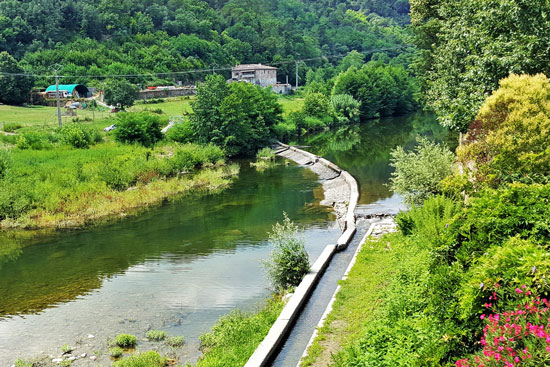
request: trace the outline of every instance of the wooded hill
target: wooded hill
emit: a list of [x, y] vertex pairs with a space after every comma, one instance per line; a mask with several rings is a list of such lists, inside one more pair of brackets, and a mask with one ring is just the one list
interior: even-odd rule
[[[100, 0], [75, 1], [53, 0], [0, 1], [0, 51], [9, 51], [26, 71], [51, 74], [51, 65], [62, 64], [61, 75], [87, 75], [138, 74], [146, 72], [161, 73], [207, 68], [219, 68], [241, 63], [265, 63], [290, 62], [279, 66], [281, 79], [287, 74], [294, 80], [294, 60], [345, 54], [353, 49], [360, 52], [410, 43], [402, 25], [408, 24], [409, 3], [405, 0], [355, 0], [337, 1], [281, 0], [277, 1], [261, 0], [124, 0], [120, 1]], [[178, 80], [190, 83], [205, 76], [197, 74], [177, 75]], [[71, 82], [94, 84], [92, 80], [83, 77], [72, 78]], [[151, 78], [140, 77], [130, 80], [135, 83], [152, 82]], [[47, 84], [51, 81], [38, 79], [35, 85]], [[168, 80], [176, 78], [162, 76]]]

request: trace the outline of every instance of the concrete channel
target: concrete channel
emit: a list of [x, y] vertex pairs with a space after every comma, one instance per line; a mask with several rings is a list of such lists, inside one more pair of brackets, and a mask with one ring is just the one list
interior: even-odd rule
[[[354, 237], [357, 230], [357, 225], [354, 212], [358, 202], [359, 196], [358, 184], [352, 176], [329, 161], [297, 148], [280, 143], [274, 147], [277, 155], [294, 161], [314, 171], [319, 177], [323, 185], [325, 196], [322, 204], [332, 206], [336, 213], [338, 222], [343, 233], [336, 244], [328, 245], [312, 266], [310, 271], [304, 278], [293, 294], [267, 335], [247, 362], [245, 367], [283, 366], [295, 367], [307, 346], [308, 342], [330, 301], [336, 289], [338, 281], [342, 278], [351, 260], [360, 241], [361, 236]], [[361, 232], [366, 231], [369, 225], [368, 221], [361, 221]]]

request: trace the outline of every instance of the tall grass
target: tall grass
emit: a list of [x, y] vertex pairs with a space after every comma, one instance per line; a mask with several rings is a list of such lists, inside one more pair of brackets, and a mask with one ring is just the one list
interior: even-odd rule
[[[228, 185], [230, 176], [237, 174], [235, 166], [223, 166], [224, 153], [221, 149], [211, 146], [202, 146], [191, 144], [181, 145], [175, 144], [156, 147], [152, 149], [134, 145], [120, 145], [111, 142], [97, 145], [85, 150], [59, 146], [54, 150], [11, 149], [8, 167], [0, 183], [0, 228], [29, 228], [76, 227], [114, 215], [126, 215], [134, 210], [160, 202], [170, 196], [198, 190], [210, 190]], [[208, 166], [207, 170], [196, 170]]]

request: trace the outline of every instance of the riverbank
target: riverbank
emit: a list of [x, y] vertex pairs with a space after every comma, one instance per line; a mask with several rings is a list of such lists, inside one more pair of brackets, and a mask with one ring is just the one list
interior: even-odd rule
[[0, 210], [1, 214], [0, 230], [52, 230], [66, 228], [78, 228], [140, 213], [146, 208], [157, 205], [168, 199], [192, 193], [208, 193], [226, 188], [239, 170], [238, 165], [225, 163], [223, 151], [213, 146], [200, 146], [192, 144], [167, 144], [151, 148], [134, 145], [130, 146], [106, 142], [86, 149], [58, 148], [51, 150], [10, 150], [6, 155], [6, 170], [5, 184], [0, 190]]

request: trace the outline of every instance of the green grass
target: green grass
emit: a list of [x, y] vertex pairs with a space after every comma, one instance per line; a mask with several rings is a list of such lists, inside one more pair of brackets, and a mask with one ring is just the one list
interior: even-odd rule
[[166, 332], [161, 330], [149, 330], [148, 332], [147, 330], [146, 337], [147, 339], [153, 341], [161, 341], [165, 339], [166, 337]]
[[145, 104], [141, 101], [137, 101], [136, 104], [128, 109], [129, 112], [154, 111], [152, 110], [162, 109], [163, 115], [172, 116], [182, 116], [188, 114], [192, 112], [191, 103], [195, 97], [188, 97], [190, 98], [182, 97], [170, 98], [164, 99], [164, 101], [160, 103]]
[[300, 111], [303, 107], [304, 103], [304, 99], [300, 97], [292, 96], [279, 96], [278, 101], [282, 106], [283, 108], [283, 115], [285, 116], [293, 112], [295, 112]]
[[[32, 126], [54, 128], [58, 126], [57, 111], [57, 107], [37, 106], [32, 106], [24, 107], [18, 106], [0, 105], [0, 121], [2, 124], [7, 123], [16, 123], [26, 127]], [[99, 120], [111, 117], [110, 111], [103, 111], [77, 110], [76, 116], [62, 116], [62, 122], [65, 124], [70, 122], [77, 117], [81, 120], [85, 118]], [[63, 115], [66, 109], [62, 109]]]
[[308, 356], [302, 362], [301, 366], [327, 366], [331, 361], [332, 355], [340, 350], [349, 346], [361, 336], [364, 327], [375, 315], [375, 311], [380, 305], [380, 301], [383, 297], [383, 293], [398, 261], [394, 246], [389, 247], [388, 244], [399, 241], [401, 236], [397, 233], [386, 236], [379, 240], [367, 240], [357, 258], [356, 262], [347, 279], [341, 282], [341, 289], [335, 300], [332, 311], [328, 316], [324, 325], [319, 331], [318, 336], [308, 351]]
[[147, 352], [139, 353], [130, 356], [119, 361], [113, 363], [113, 367], [164, 367], [166, 364], [166, 358], [160, 357], [159, 352], [152, 351]]
[[175, 348], [180, 347], [184, 345], [184, 337], [182, 336], [171, 336], [173, 337], [169, 337], [165, 340], [165, 344], [171, 347]]
[[239, 311], [235, 311], [226, 316], [222, 317], [210, 332], [201, 336], [201, 349], [205, 355], [197, 362], [196, 367], [211, 367], [228, 366], [235, 367], [244, 366], [248, 359], [267, 334], [269, 330], [279, 315], [283, 307], [283, 303], [280, 297], [267, 301], [267, 304], [256, 313], [244, 313]]
[[110, 348], [109, 351], [110, 356], [114, 358], [118, 358], [122, 356], [123, 354], [123, 349], [119, 347], [112, 347], [114, 348]]
[[121, 348], [132, 348], [136, 346], [137, 344], [137, 340], [136, 336], [128, 334], [121, 334], [117, 335], [114, 341], [116, 345], [117, 346]]

